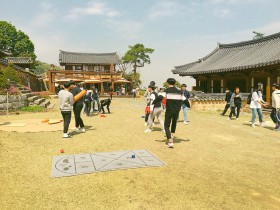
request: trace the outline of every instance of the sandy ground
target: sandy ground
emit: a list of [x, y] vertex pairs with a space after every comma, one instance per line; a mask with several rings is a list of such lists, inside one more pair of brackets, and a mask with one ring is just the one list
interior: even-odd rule
[[[86, 133], [74, 135], [73, 139], [62, 139], [62, 124], [55, 125], [56, 129], [50, 130], [40, 128], [40, 119], [60, 119], [60, 114], [56, 107], [52, 111], [43, 113], [0, 116], [0, 128], [6, 123], [26, 122], [34, 127], [33, 131], [25, 132], [11, 132], [0, 130], [0, 195], [1, 210], [20, 209], [120, 209], [210, 209], [280, 209], [280, 134], [272, 131], [272, 124], [266, 128], [251, 128], [248, 123], [249, 115], [241, 115], [240, 121], [228, 121], [217, 113], [189, 111], [190, 124], [184, 125], [181, 121], [178, 125], [174, 149], [168, 149], [165, 145], [165, 139], [158, 124], [152, 133], [144, 133], [144, 121], [141, 117], [144, 109], [144, 100], [122, 99], [112, 100], [112, 114], [104, 118], [96, 116], [84, 119], [87, 129]], [[65, 150], [65, 154], [75, 154], [137, 149], [147, 149], [168, 164], [164, 167], [131, 169], [96, 173], [63, 178], [50, 178], [52, 157], [58, 155], [61, 148]], [[21, 130], [26, 126], [16, 128]], [[267, 115], [266, 121], [270, 121]]]

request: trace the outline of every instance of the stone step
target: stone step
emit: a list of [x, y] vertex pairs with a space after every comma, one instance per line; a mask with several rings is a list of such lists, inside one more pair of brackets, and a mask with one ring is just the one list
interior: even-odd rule
[[27, 98], [29, 99], [28, 100], [29, 102], [33, 102], [39, 99], [39, 96], [32, 96]]
[[40, 98], [36, 100], [35, 99], [34, 104], [35, 104], [39, 105], [43, 103], [43, 101], [44, 103], [46, 99], [44, 98]]
[[21, 93], [25, 94], [26, 93], [32, 93], [28, 90], [21, 90]]
[[46, 101], [45, 101], [39, 105], [42, 106], [40, 107], [46, 108], [50, 105], [50, 101], [48, 100]]
[[55, 105], [56, 104], [49, 104], [46, 109], [49, 109], [47, 110], [52, 109], [53, 109]]
[[33, 96], [35, 95], [32, 93], [26, 93], [21, 95], [25, 95], [28, 99], [29, 98]]

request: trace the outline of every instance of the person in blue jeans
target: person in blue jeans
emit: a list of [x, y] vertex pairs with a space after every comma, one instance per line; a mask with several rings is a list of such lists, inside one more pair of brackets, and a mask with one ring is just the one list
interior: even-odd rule
[[257, 88], [253, 91], [251, 100], [250, 107], [252, 111], [252, 120], [251, 118], [252, 125], [250, 125], [254, 128], [255, 127], [255, 123], [256, 115], [258, 114], [259, 119], [260, 127], [264, 127], [263, 117], [262, 110], [262, 106], [265, 107], [267, 107], [266, 102], [263, 101], [262, 96], [262, 86], [258, 84], [258, 88]]
[[95, 109], [94, 102], [95, 104], [95, 100], [98, 106], [98, 113], [102, 112], [101, 111], [101, 106], [99, 98], [98, 90], [94, 87], [92, 90], [92, 94], [93, 104], [93, 112], [96, 111]]
[[[184, 123], [186, 126], [189, 121], [188, 120], [187, 110], [190, 109], [184, 104], [182, 104], [182, 107], [184, 115]], [[190, 93], [186, 90], [187, 86], [186, 84], [182, 84], [181, 87], [182, 93], [189, 101], [190, 95]]]

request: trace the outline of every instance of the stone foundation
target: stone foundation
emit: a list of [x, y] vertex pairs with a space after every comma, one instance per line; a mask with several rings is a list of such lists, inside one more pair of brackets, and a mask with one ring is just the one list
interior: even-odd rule
[[[28, 102], [27, 97], [26, 95], [9, 95], [8, 102], [8, 106], [9, 110], [16, 110], [24, 106], [28, 106]], [[7, 109], [7, 95], [0, 95], [0, 111], [3, 111]]]

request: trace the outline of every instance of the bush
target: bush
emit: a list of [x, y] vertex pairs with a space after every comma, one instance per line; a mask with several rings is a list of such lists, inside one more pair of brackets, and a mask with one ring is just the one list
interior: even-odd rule
[[11, 95], [17, 95], [21, 94], [20, 90], [12, 85], [11, 85], [9, 89], [7, 90], [6, 88], [2, 88], [0, 91], [0, 94], [6, 94], [8, 90], [9, 95], [10, 94]]
[[4, 79], [7, 81], [9, 78], [10, 82], [17, 84], [22, 84], [22, 82], [19, 76], [17, 71], [15, 70], [14, 69], [12, 64], [8, 64], [8, 66], [4, 69], [3, 74]]
[[28, 106], [22, 107], [21, 106], [20, 111], [29, 112], [43, 112], [44, 110], [44, 108], [40, 106], [36, 105], [32, 106]]
[[41, 92], [33, 92], [34, 95], [39, 96], [42, 98], [49, 99], [50, 99], [50, 95], [54, 94], [48, 91], [43, 91]]

